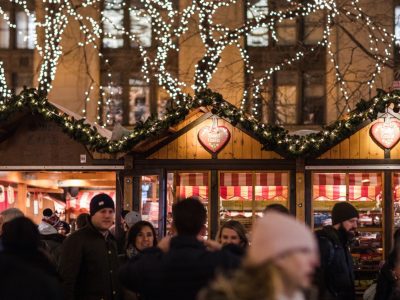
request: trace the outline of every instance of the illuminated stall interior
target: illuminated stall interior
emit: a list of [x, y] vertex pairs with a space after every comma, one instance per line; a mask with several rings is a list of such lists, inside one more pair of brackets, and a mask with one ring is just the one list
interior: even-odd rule
[[252, 224], [257, 217], [261, 217], [266, 206], [273, 203], [279, 203], [289, 208], [288, 195], [288, 172], [273, 172], [269, 173], [263, 172], [220, 172], [219, 185], [220, 215], [220, 225], [227, 220], [236, 220], [240, 222], [245, 226], [247, 230], [250, 230]]
[[41, 220], [42, 216], [42, 211], [46, 208], [50, 208], [58, 213], [62, 220], [72, 221], [81, 213], [85, 213], [89, 212], [89, 206], [91, 198], [99, 193], [106, 193], [116, 200], [115, 188], [116, 184], [116, 176], [114, 172], [20, 172], [6, 171], [0, 173], [0, 211], [8, 208], [15, 207], [23, 211], [25, 215], [29, 217], [38, 224]]
[[369, 173], [346, 173], [312, 173], [313, 190], [312, 193], [313, 217], [313, 224], [315, 229], [319, 229], [323, 226], [332, 224], [331, 215], [331, 210], [336, 203], [343, 201], [348, 201], [358, 209], [360, 214], [358, 233], [354, 243], [351, 248], [356, 274], [356, 288], [362, 289], [371, 282], [379, 269], [380, 262], [383, 260], [383, 250], [384, 222], [383, 207], [384, 203], [383, 198], [383, 174], [379, 172]]

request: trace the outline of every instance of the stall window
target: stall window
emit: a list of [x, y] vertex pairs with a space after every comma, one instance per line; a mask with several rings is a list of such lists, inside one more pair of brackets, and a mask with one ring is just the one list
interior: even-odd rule
[[288, 173], [284, 172], [220, 172], [220, 179], [219, 195], [220, 199], [220, 224], [226, 221], [232, 219], [239, 221], [245, 226], [247, 230], [250, 230], [252, 224], [256, 218], [262, 216], [263, 209], [268, 205], [274, 203], [280, 203], [288, 208]]
[[149, 176], [141, 176], [140, 183], [141, 210], [142, 221], [143, 220], [150, 222], [156, 228], [156, 232], [159, 227], [159, 177], [156, 175]]
[[344, 201], [350, 201], [359, 211], [360, 215], [358, 232], [355, 240], [351, 247], [354, 264], [356, 279], [356, 288], [361, 290], [370, 283], [375, 277], [383, 257], [383, 228], [382, 173], [314, 173], [312, 178], [313, 184], [313, 222], [316, 229], [332, 224], [331, 215], [331, 210], [336, 203]]
[[[167, 213], [166, 224], [167, 234], [172, 234], [172, 207], [175, 202], [181, 201], [189, 197], [195, 197], [199, 199], [204, 205], [206, 209], [208, 215], [209, 192], [209, 172], [171, 172], [167, 174], [167, 193], [166, 197], [167, 203]], [[208, 237], [208, 232], [206, 232], [204, 237]], [[207, 220], [207, 228], [209, 224], [208, 217]]]

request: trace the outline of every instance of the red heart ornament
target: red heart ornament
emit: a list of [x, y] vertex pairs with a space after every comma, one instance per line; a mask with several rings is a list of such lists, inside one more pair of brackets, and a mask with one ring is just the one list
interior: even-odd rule
[[394, 147], [398, 143], [400, 139], [400, 121], [393, 118], [386, 122], [385, 123], [384, 119], [380, 119], [372, 126], [370, 130], [370, 134], [373, 138], [376, 143], [385, 149], [390, 149]]
[[217, 153], [227, 144], [230, 139], [230, 133], [227, 127], [223, 126], [215, 126], [217, 127], [209, 126], [205, 126], [199, 130], [198, 135], [198, 139], [202, 146], [207, 150], [213, 153]]

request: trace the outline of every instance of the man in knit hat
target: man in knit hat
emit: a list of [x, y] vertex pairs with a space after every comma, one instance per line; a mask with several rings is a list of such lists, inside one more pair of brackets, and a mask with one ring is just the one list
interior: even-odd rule
[[98, 194], [91, 199], [90, 206], [90, 217], [86, 226], [70, 235], [64, 242], [61, 256], [60, 267], [60, 273], [62, 278], [67, 300], [91, 300], [97, 299], [112, 300], [119, 299], [120, 295], [117, 276], [118, 266], [118, 261], [117, 246], [114, 238], [108, 229], [113, 225], [115, 214], [114, 202], [107, 194]]
[[320, 299], [329, 300], [355, 300], [355, 293], [353, 263], [349, 247], [350, 243], [355, 236], [359, 217], [359, 213], [354, 206], [347, 202], [340, 202], [333, 207], [332, 214], [332, 226], [326, 226], [322, 229], [316, 232], [320, 250], [321, 266], [317, 273], [316, 280], [320, 290]]

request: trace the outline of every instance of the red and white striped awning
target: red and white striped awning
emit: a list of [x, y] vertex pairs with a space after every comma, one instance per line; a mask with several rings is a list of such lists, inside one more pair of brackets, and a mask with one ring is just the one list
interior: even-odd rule
[[393, 183], [394, 195], [394, 199], [397, 203], [398, 202], [400, 201], [400, 173], [394, 173], [393, 178]]
[[77, 197], [72, 198], [69, 200], [67, 200], [67, 203], [66, 208], [70, 210], [75, 210], [83, 212], [88, 212], [90, 207], [90, 202], [92, 198], [98, 194], [103, 193], [108, 194], [114, 201], [115, 203], [116, 199], [116, 195], [115, 191], [109, 191], [111, 190], [106, 191], [102, 190], [83, 190], [85, 191], [80, 191], [77, 196]]
[[348, 173], [348, 179], [349, 183], [348, 190], [348, 200], [346, 194], [346, 173], [315, 173], [313, 176], [313, 199], [315, 200], [348, 201], [375, 201], [382, 197], [382, 178], [380, 173]]
[[209, 183], [208, 176], [208, 172], [197, 172], [195, 173], [178, 173], [176, 181], [177, 194], [179, 199], [184, 199], [188, 197], [198, 197], [205, 200], [208, 199]]
[[254, 184], [255, 194], [255, 200], [272, 200], [278, 197], [288, 198], [288, 173], [277, 172], [263, 173], [220, 173], [220, 197], [225, 200], [252, 200], [253, 196], [253, 175], [255, 180]]

